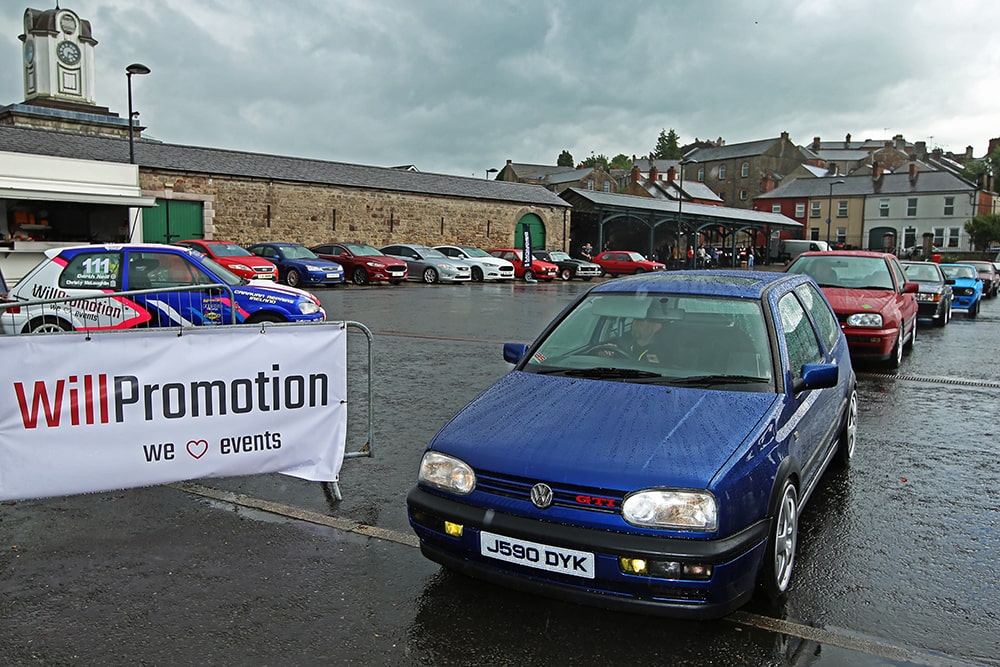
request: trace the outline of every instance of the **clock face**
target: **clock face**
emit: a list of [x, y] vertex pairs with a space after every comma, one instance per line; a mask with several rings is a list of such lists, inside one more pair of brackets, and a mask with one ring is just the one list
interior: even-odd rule
[[75, 65], [80, 61], [81, 55], [79, 47], [74, 43], [67, 41], [61, 41], [57, 47], [57, 56], [62, 62], [68, 65]]

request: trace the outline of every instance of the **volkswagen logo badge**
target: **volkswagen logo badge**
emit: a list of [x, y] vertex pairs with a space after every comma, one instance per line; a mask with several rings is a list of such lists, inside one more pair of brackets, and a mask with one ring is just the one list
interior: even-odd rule
[[530, 497], [533, 504], [540, 509], [546, 509], [552, 504], [553, 498], [553, 493], [551, 488], [547, 485], [543, 483], [538, 483], [531, 488]]

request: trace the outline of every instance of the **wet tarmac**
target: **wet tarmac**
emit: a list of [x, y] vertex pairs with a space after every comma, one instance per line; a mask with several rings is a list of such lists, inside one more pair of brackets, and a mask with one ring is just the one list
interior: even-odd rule
[[[329, 487], [279, 475], [200, 480], [180, 485], [0, 504], [0, 664], [11, 665], [149, 664], [250, 665], [320, 664], [505, 665], [575, 664], [766, 665], [1000, 665], [1000, 481], [997, 425], [1000, 300], [988, 301], [975, 321], [958, 312], [947, 328], [920, 327], [916, 349], [896, 372], [859, 366], [861, 405], [858, 450], [851, 470], [826, 475], [801, 516], [799, 548], [791, 593], [781, 609], [755, 603], [720, 621], [697, 623], [608, 612], [508, 591], [443, 571], [420, 556], [406, 521], [404, 500], [426, 441], [455, 411], [510, 368], [501, 358], [502, 341], [529, 341], [588, 283], [575, 283], [341, 288], [318, 291], [331, 318], [362, 322], [374, 333], [375, 457], [345, 462], [337, 501]], [[350, 449], [366, 443], [365, 336], [351, 334], [349, 344], [351, 399]]]

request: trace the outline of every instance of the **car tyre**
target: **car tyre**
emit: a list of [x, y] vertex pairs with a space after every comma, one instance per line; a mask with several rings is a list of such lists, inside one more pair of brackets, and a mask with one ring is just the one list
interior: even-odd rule
[[902, 327], [900, 327], [895, 343], [889, 358], [887, 361], [889, 367], [893, 369], [897, 369], [901, 366], [903, 355], [903, 336]]
[[473, 281], [478, 282], [483, 282], [485, 277], [481, 268], [477, 266], [473, 266], [471, 270], [471, 276]]
[[369, 284], [369, 277], [367, 272], [364, 268], [359, 266], [354, 269], [352, 276], [352, 280], [355, 285], [363, 286]]
[[849, 397], [843, 424], [838, 439], [837, 448], [834, 460], [839, 467], [844, 468], [849, 466], [854, 454], [856, 442], [858, 411], [858, 394], [856, 388], [852, 388], [851, 393]]
[[759, 584], [769, 599], [776, 602], [786, 594], [792, 576], [797, 539], [798, 517], [798, 493], [791, 480], [786, 480], [783, 485], [780, 499], [772, 519], [768, 543], [759, 575]]
[[529, 282], [535, 280], [535, 273], [529, 269], [524, 272], [523, 277], [524, 281]]
[[424, 283], [429, 284], [433, 284], [437, 283], [439, 278], [438, 273], [434, 268], [428, 267], [423, 272], [422, 277]]
[[265, 322], [286, 322], [287, 320], [282, 316], [272, 312], [268, 312], [259, 312], [252, 315], [245, 320], [245, 324], [255, 324]]
[[977, 299], [973, 304], [968, 310], [968, 314], [969, 318], [975, 318], [978, 316], [980, 308], [980, 299]]
[[47, 317], [42, 316], [31, 321], [24, 327], [23, 332], [30, 334], [42, 334], [59, 333], [73, 331], [74, 327], [70, 323], [60, 319], [55, 319], [51, 316]]
[[935, 327], [941, 327], [945, 326], [948, 322], [948, 318], [949, 304], [943, 303], [940, 311], [940, 315], [932, 320]]
[[301, 283], [301, 276], [299, 272], [295, 269], [289, 269], [286, 275], [286, 284], [293, 287], [298, 287]]
[[904, 354], [908, 354], [912, 353], [915, 346], [917, 335], [917, 321], [915, 317], [910, 339], [906, 345], [905, 343], [903, 350]]
[[568, 281], [572, 279], [573, 275], [572, 270], [567, 268], [565, 268], [560, 271], [560, 276], [563, 281]]

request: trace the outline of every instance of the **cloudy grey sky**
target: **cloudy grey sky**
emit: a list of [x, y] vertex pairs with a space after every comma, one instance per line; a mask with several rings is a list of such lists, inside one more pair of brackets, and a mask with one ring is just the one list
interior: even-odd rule
[[[507, 161], [552, 164], [565, 148], [579, 161], [592, 154], [647, 155], [662, 129], [676, 129], [682, 141], [723, 137], [729, 144], [778, 136], [784, 130], [800, 145], [821, 138], [881, 139], [898, 134], [961, 154], [969, 146], [981, 157], [990, 138], [1000, 136], [1000, 3], [995, 0], [674, 0], [610, 2], [599, 0], [62, 0], [59, 4], [91, 22], [97, 45], [96, 103], [127, 116], [126, 64], [141, 61], [153, 73], [133, 79], [133, 102], [148, 136], [167, 142], [383, 166], [414, 164], [422, 171], [482, 177]], [[52, 9], [56, 2], [2, 0], [0, 18], [0, 105], [24, 100], [20, 33], [25, 8]]]

